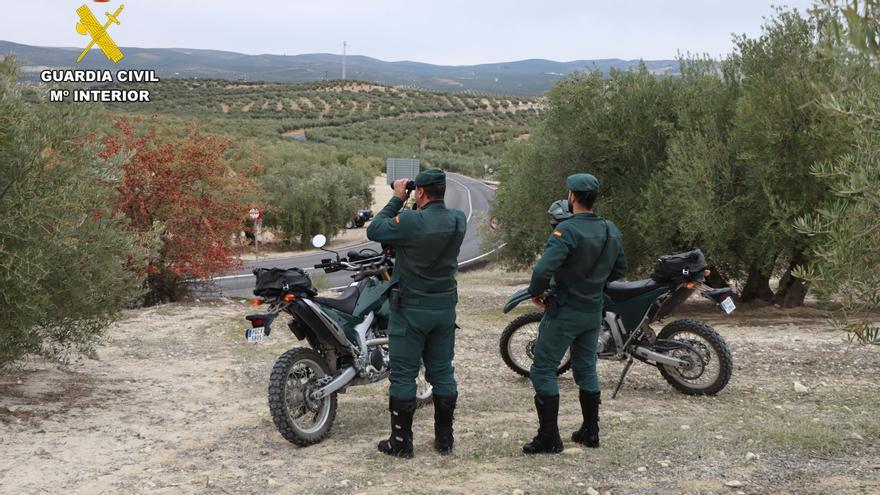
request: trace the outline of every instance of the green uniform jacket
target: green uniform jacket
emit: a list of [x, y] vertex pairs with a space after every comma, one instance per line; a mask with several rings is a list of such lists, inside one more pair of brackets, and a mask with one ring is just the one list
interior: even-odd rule
[[391, 244], [395, 250], [396, 262], [392, 278], [400, 282], [402, 303], [408, 298], [449, 296], [456, 300], [457, 286], [455, 275], [458, 265], [458, 257], [467, 226], [466, 216], [459, 210], [446, 208], [443, 201], [435, 201], [418, 210], [400, 210], [404, 203], [398, 197], [393, 197], [388, 203], [373, 219], [367, 230], [367, 237], [373, 241]]
[[627, 264], [623, 250], [620, 231], [612, 222], [607, 221], [607, 244], [602, 252], [606, 237], [605, 221], [594, 213], [583, 213], [575, 215], [559, 224], [548, 240], [541, 258], [534, 267], [529, 289], [531, 295], [540, 295], [548, 289], [551, 279], [555, 279], [557, 300], [561, 306], [573, 307], [583, 312], [598, 312], [602, 311], [604, 287], [607, 281], [620, 279], [627, 272]]

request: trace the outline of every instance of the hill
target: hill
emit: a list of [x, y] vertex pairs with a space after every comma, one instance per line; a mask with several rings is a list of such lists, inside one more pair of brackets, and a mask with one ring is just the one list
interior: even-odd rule
[[437, 92], [375, 84], [362, 81], [328, 81], [298, 84], [289, 83], [233, 82], [216, 79], [170, 79], [151, 85], [151, 103], [125, 103], [107, 104], [108, 108], [117, 113], [130, 114], [160, 114], [169, 119], [198, 119], [212, 131], [239, 137], [250, 137], [269, 141], [283, 138], [320, 143], [368, 156], [418, 156], [430, 164], [476, 176], [482, 176], [497, 168], [510, 142], [526, 140], [532, 127], [538, 121], [543, 108], [540, 99], [517, 96], [496, 96]]
[[[388, 62], [364, 56], [350, 55], [347, 59], [347, 78], [393, 85], [405, 85], [434, 90], [459, 92], [470, 91], [498, 94], [537, 95], [547, 91], [562, 77], [576, 71], [598, 69], [607, 74], [611, 68], [627, 69], [639, 65], [639, 60], [604, 59], [563, 62], [539, 59], [475, 65], [449, 66], [406, 61]], [[337, 54], [251, 55], [224, 51], [193, 49], [157, 49], [124, 47], [125, 58], [118, 64], [112, 64], [96, 51], [86, 56], [77, 68], [100, 69], [155, 69], [161, 78], [213, 78], [237, 81], [312, 82], [338, 78], [341, 74], [342, 56]], [[24, 62], [23, 72], [28, 79], [35, 79], [38, 71], [44, 68], [72, 68], [79, 48], [40, 47], [0, 41], [0, 54], [13, 53]], [[644, 61], [648, 69], [657, 73], [678, 74], [678, 63], [673, 60]]]

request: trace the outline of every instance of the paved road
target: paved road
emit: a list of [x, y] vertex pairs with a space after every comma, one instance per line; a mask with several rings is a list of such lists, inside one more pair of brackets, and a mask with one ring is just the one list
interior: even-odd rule
[[[468, 226], [459, 257], [459, 262], [462, 267], [480, 260], [485, 253], [481, 250], [482, 236], [482, 225], [487, 219], [491, 200], [494, 196], [495, 191], [483, 182], [462, 175], [449, 173], [447, 179], [446, 203], [450, 207], [462, 210], [467, 216]], [[255, 267], [299, 267], [311, 272], [315, 264], [320, 263], [321, 259], [331, 257], [330, 253], [318, 253], [266, 260], [245, 262], [245, 266], [241, 269], [214, 279], [213, 288], [202, 295], [251, 297], [254, 284], [254, 278], [251, 272]], [[342, 287], [351, 283], [350, 272], [337, 272], [327, 275], [332, 287]], [[366, 242], [346, 249], [359, 249], [370, 247], [379, 250], [378, 243]], [[323, 270], [316, 271], [323, 274]]]

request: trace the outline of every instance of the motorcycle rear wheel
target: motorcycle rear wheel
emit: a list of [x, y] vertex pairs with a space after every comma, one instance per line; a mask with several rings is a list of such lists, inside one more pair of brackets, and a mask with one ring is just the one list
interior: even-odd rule
[[[708, 324], [699, 320], [683, 319], [668, 323], [657, 336], [658, 343], [663, 340], [682, 341], [698, 351], [699, 359], [691, 369], [683, 370], [672, 366], [660, 365], [659, 370], [664, 379], [677, 390], [688, 395], [714, 395], [723, 389], [731, 378], [733, 367], [731, 351], [722, 337]], [[696, 357], [692, 351], [683, 350], [670, 352], [681, 359], [692, 359]]]
[[[507, 366], [516, 373], [526, 378], [530, 376], [530, 366], [534, 358], [533, 350], [538, 334], [538, 327], [543, 316], [544, 312], [532, 312], [520, 316], [507, 325], [501, 336], [499, 345], [502, 358]], [[556, 373], [560, 375], [571, 369], [571, 353], [567, 350]]]
[[329, 365], [321, 355], [309, 348], [293, 348], [281, 355], [274, 364], [270, 377], [268, 391], [268, 399], [271, 415], [276, 428], [286, 440], [303, 447], [320, 442], [330, 433], [337, 412], [337, 398], [335, 393], [316, 401], [308, 397], [311, 391], [322, 386], [321, 382], [326, 381], [332, 376]]

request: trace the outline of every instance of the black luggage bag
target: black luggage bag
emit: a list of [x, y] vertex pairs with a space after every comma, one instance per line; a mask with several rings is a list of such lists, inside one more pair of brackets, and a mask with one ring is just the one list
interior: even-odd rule
[[706, 262], [704, 254], [698, 249], [695, 250], [663, 256], [659, 258], [655, 265], [654, 271], [650, 277], [655, 281], [663, 283], [682, 281], [690, 274], [706, 269]]
[[254, 295], [262, 297], [276, 297], [289, 292], [298, 292], [307, 294], [313, 296], [317, 295], [317, 291], [314, 286], [309, 276], [300, 268], [258, 268], [253, 270], [256, 280]]

